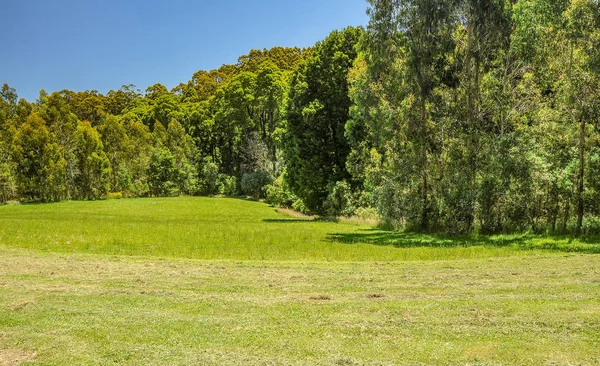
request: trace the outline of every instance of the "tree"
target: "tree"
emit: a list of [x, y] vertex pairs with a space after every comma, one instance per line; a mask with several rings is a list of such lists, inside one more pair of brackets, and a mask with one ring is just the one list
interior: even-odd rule
[[356, 47], [362, 32], [361, 28], [347, 28], [342, 31], [335, 31], [325, 40], [317, 44], [311, 57], [293, 75], [291, 81], [286, 114], [287, 132], [285, 139], [285, 157], [287, 164], [287, 173], [286, 178], [295, 194], [303, 200], [309, 209], [319, 212], [323, 212], [323, 203], [327, 197], [330, 185], [350, 178], [345, 165], [350, 149], [344, 135], [345, 125], [349, 118], [349, 110], [351, 102], [348, 96], [347, 74], [357, 54]]
[[111, 170], [111, 178], [110, 183], [111, 187], [110, 191], [122, 191], [128, 188], [128, 183], [124, 186], [120, 184], [118, 177], [119, 171], [123, 171], [127, 154], [127, 150], [130, 143], [129, 138], [123, 125], [122, 120], [115, 116], [111, 115], [107, 115], [105, 119], [100, 124], [97, 129], [103, 145], [105, 153], [110, 162]]
[[258, 106], [257, 118], [259, 134], [267, 147], [271, 164], [269, 168], [270, 173], [275, 176], [279, 174], [282, 168], [278, 166], [278, 140], [277, 131], [281, 127], [281, 111], [283, 106], [286, 87], [283, 74], [277, 66], [271, 61], [266, 61], [259, 66], [256, 78], [256, 98]]
[[100, 198], [105, 196], [110, 189], [110, 177], [111, 171], [110, 162], [103, 150], [103, 144], [97, 131], [91, 125], [87, 120], [83, 122], [79, 122], [74, 136], [75, 144], [75, 154], [78, 164], [78, 174], [75, 180], [76, 186], [76, 197], [80, 199], [91, 200]]
[[152, 152], [149, 163], [148, 172], [148, 182], [151, 196], [169, 196], [178, 195], [179, 193], [176, 183], [177, 177], [177, 171], [172, 153], [167, 149], [163, 147], [157, 147], [152, 150]]
[[176, 174], [175, 181], [180, 192], [189, 195], [193, 195], [197, 193], [199, 189], [198, 182], [198, 173], [197, 166], [199, 153], [191, 137], [186, 132], [183, 126], [176, 120], [172, 120], [169, 124], [167, 131], [167, 136], [166, 145], [173, 157]]
[[69, 188], [69, 197], [75, 197], [77, 188], [75, 180], [79, 172], [77, 164], [77, 158], [75, 155], [75, 132], [78, 125], [78, 120], [76, 115], [71, 112], [71, 107], [68, 102], [67, 93], [59, 93], [55, 92], [42, 100], [41, 107], [39, 113], [41, 117], [45, 120], [49, 130], [54, 136], [57, 142], [61, 147], [62, 156], [66, 163], [65, 178]]
[[48, 129], [44, 120], [38, 115], [34, 113], [29, 116], [26, 121], [15, 134], [12, 144], [12, 159], [16, 165], [16, 178], [19, 194], [23, 198], [29, 201], [42, 202], [58, 201], [67, 197], [67, 187], [64, 179], [65, 175], [66, 162], [62, 156], [60, 147], [54, 140]]

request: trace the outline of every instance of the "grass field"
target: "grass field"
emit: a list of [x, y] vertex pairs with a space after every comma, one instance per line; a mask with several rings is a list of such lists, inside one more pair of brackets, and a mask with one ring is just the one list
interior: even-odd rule
[[93, 364], [295, 365], [381, 365], [418, 364], [497, 365], [501, 364], [600, 365], [600, 266], [599, 245], [592, 240], [522, 236], [507, 236], [452, 239], [434, 236], [385, 232], [359, 224], [300, 220], [279, 214], [265, 204], [233, 199], [179, 198], [89, 202], [73, 202], [36, 206], [0, 206], [0, 365], [32, 364], [49, 365]]
[[86, 202], [68, 202], [46, 205], [0, 206], [0, 243], [6, 246], [58, 252], [153, 256], [205, 259], [308, 261], [379, 261], [478, 258], [532, 254], [532, 250], [539, 249], [558, 252], [600, 253], [600, 241], [574, 240], [567, 238], [548, 238], [522, 235], [487, 237], [449, 238], [427, 235], [381, 231], [368, 226], [350, 223], [300, 219], [281, 215], [266, 204], [238, 199], [192, 198], [168, 198]]

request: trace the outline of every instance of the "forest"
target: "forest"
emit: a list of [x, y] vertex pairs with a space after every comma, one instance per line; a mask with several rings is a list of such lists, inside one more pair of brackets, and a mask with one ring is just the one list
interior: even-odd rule
[[369, 25], [334, 31], [325, 39], [307, 49], [283, 47], [251, 51], [233, 64], [209, 71], [200, 70], [171, 90], [159, 83], [142, 91], [132, 84], [103, 94], [95, 90], [42, 92], [34, 102], [19, 98], [16, 90], [4, 83], [0, 93], [0, 204], [13, 201], [32, 203], [138, 197], [245, 195], [308, 214], [379, 218], [390, 228], [459, 235], [525, 232], [587, 235], [600, 234], [600, 3], [594, 0], [369, 0]]

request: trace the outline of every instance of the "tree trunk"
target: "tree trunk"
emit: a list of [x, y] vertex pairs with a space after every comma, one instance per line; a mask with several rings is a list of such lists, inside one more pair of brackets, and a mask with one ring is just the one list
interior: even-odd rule
[[422, 176], [422, 206], [421, 221], [420, 225], [422, 230], [424, 231], [428, 230], [429, 226], [429, 214], [428, 190], [427, 167], [427, 163], [426, 130], [426, 106], [425, 97], [422, 96], [421, 114], [420, 139], [421, 146]]
[[578, 186], [577, 198], [578, 206], [578, 214], [576, 234], [579, 236], [582, 232], [583, 219], [584, 215], [584, 186], [585, 164], [585, 121], [582, 116], [580, 125], [579, 148], [579, 159]]

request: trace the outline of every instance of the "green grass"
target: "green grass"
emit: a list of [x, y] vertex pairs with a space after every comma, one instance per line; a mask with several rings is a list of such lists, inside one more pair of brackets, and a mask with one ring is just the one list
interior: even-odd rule
[[93, 202], [68, 202], [46, 205], [0, 206], [0, 243], [6, 246], [57, 252], [158, 256], [209, 259], [311, 261], [377, 261], [476, 258], [531, 254], [532, 249], [600, 253], [600, 242], [574, 241], [568, 238], [549, 238], [526, 236], [473, 237], [460, 239], [426, 235], [387, 232], [356, 224], [296, 219], [281, 215], [266, 204], [237, 199], [187, 198], [117, 200]]
[[600, 363], [600, 265], [596, 256], [576, 254], [552, 254], [518, 257], [441, 261], [321, 263], [206, 261], [193, 260], [70, 255], [19, 250], [0, 249], [0, 361], [3, 351], [28, 355], [41, 365], [138, 365], [155, 364], [176, 365], [396, 365], [400, 364], [543, 365], [596, 365]]
[[592, 239], [550, 238], [526, 235], [454, 238], [432, 235], [386, 232], [359, 224], [295, 219], [280, 214], [265, 204], [236, 199], [178, 198], [85, 202], [0, 207], [0, 364], [79, 365], [191, 365], [396, 365], [400, 364], [499, 365], [600, 365], [600, 273], [599, 244]]

